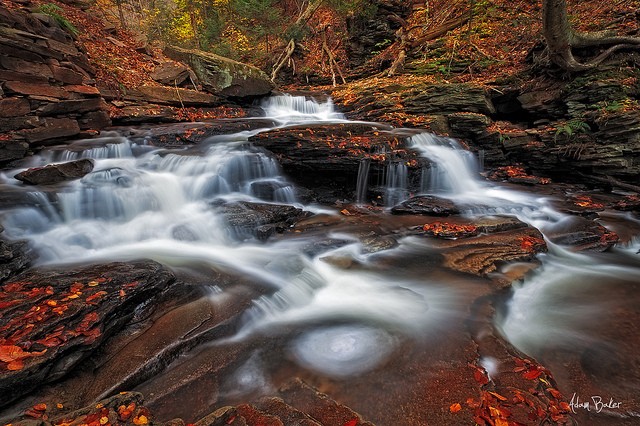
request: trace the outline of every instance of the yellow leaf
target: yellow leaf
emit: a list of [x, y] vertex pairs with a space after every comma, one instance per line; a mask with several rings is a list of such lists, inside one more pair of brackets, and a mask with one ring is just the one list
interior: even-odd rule
[[146, 425], [148, 422], [147, 416], [141, 415], [137, 417], [136, 416], [133, 420], [133, 423], [136, 425]]

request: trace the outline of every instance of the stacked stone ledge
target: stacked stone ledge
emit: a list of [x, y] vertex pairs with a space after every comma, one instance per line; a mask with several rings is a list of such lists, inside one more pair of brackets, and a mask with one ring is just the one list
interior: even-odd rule
[[90, 135], [111, 124], [108, 112], [108, 106], [95, 86], [94, 73], [85, 53], [77, 46], [73, 36], [61, 29], [53, 19], [47, 15], [20, 10], [10, 10], [0, 5], [0, 164], [5, 164], [24, 157], [31, 151], [42, 146], [66, 140]]

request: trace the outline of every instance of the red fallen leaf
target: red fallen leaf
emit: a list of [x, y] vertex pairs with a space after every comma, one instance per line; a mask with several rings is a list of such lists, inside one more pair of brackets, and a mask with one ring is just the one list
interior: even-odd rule
[[96, 323], [98, 322], [99, 318], [99, 317], [98, 313], [96, 311], [86, 314], [76, 329], [76, 331], [80, 332], [87, 331]]
[[563, 401], [559, 403], [560, 408], [565, 411], [570, 411], [571, 409], [570, 405], [566, 402]]
[[557, 390], [553, 388], [548, 388], [547, 390], [554, 398], [558, 399], [562, 399], [562, 394]]
[[530, 370], [522, 375], [526, 379], [530, 380], [534, 380], [538, 378], [542, 373], [542, 371], [537, 369], [532, 369], [534, 370]]
[[108, 293], [105, 291], [100, 291], [86, 298], [86, 303], [89, 304], [97, 305], [96, 300], [101, 298], [102, 297]]
[[97, 338], [101, 336], [101, 332], [99, 327], [96, 327], [88, 331], [80, 333], [85, 336], [84, 343], [87, 344], [92, 344]]
[[344, 423], [343, 426], [356, 426], [358, 423], [358, 419], [356, 418], [357, 419], [353, 419]]
[[10, 300], [12, 301], [0, 302], [0, 309], [4, 309], [17, 305], [21, 303], [21, 301], [17, 300]]
[[12, 282], [3, 286], [4, 291], [9, 292], [17, 292], [22, 291], [25, 286], [29, 284], [31, 284], [31, 282]]
[[46, 411], [47, 407], [48, 406], [44, 403], [40, 403], [33, 406], [33, 409], [37, 411]]
[[81, 283], [79, 282], [75, 282], [71, 285], [70, 289], [70, 293], [75, 293], [80, 292], [80, 290], [85, 286]]
[[476, 367], [475, 371], [474, 372], [474, 378], [480, 385], [484, 385], [488, 383], [490, 381], [489, 380], [485, 373], [480, 369]]
[[24, 413], [24, 415], [30, 417], [38, 419], [43, 417], [44, 413], [36, 411], [32, 409], [27, 409]]
[[449, 411], [452, 413], [456, 413], [460, 411], [461, 411], [462, 407], [460, 403], [454, 403], [449, 407]]
[[118, 408], [118, 413], [120, 420], [125, 421], [129, 419], [136, 408], [136, 404], [132, 401], [128, 406], [122, 405]]

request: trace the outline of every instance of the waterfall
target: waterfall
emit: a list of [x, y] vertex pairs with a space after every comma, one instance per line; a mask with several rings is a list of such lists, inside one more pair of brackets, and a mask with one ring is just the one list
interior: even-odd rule
[[313, 99], [309, 99], [303, 96], [294, 96], [287, 94], [268, 98], [262, 105], [267, 117], [271, 118], [284, 125], [289, 124], [312, 122], [321, 122], [332, 123], [345, 121], [345, 116], [335, 110], [332, 100], [329, 98], [324, 102], [318, 102]]
[[385, 206], [390, 207], [395, 205], [406, 199], [408, 195], [408, 170], [406, 164], [399, 162], [389, 162], [386, 172], [385, 199]]
[[366, 202], [368, 187], [370, 164], [370, 159], [366, 158], [360, 160], [357, 179], [356, 192], [356, 201], [358, 204], [362, 204]]
[[473, 153], [463, 149], [455, 139], [436, 136], [430, 133], [421, 133], [410, 138], [410, 146], [432, 162], [430, 170], [425, 180], [426, 187], [423, 192], [457, 195], [480, 191], [483, 185], [477, 178], [478, 170], [478, 165]]

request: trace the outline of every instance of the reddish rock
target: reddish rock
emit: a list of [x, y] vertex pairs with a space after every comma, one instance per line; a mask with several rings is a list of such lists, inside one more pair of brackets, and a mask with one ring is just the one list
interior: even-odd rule
[[81, 159], [81, 160], [64, 163], [48, 165], [48, 166], [36, 168], [31, 168], [15, 175], [15, 179], [19, 180], [27, 184], [34, 185], [47, 185], [80, 178], [91, 172], [94, 166], [93, 160], [87, 159]]
[[57, 119], [51, 118], [47, 118], [45, 121], [44, 126], [34, 129], [23, 131], [22, 133], [30, 144], [36, 144], [45, 141], [65, 137], [69, 137], [77, 135], [80, 133], [80, 128], [77, 121], [69, 118], [61, 118]]
[[0, 65], [6, 69], [26, 74], [44, 77], [45, 78], [53, 78], [53, 74], [48, 66], [40, 61], [39, 63], [2, 55], [0, 58]]
[[71, 85], [67, 86], [64, 87], [67, 91], [79, 94], [90, 96], [100, 96], [100, 92], [96, 87], [85, 85]]
[[35, 95], [63, 99], [69, 98], [69, 93], [64, 89], [62, 87], [39, 83], [30, 83], [18, 81], [6, 81], [4, 87], [7, 91], [25, 95]]
[[16, 117], [0, 118], [0, 132], [4, 132], [8, 131], [24, 129], [32, 129], [37, 127], [42, 124], [41, 120], [37, 117], [33, 116], [23, 116], [21, 117]]
[[104, 111], [94, 111], [84, 114], [78, 121], [79, 125], [82, 130], [95, 129], [102, 129], [111, 125], [112, 123], [108, 112]]
[[107, 110], [108, 106], [102, 98], [89, 98], [91, 99], [69, 100], [65, 100], [55, 103], [50, 103], [38, 109], [39, 116], [47, 116], [68, 114], [75, 113], [82, 113], [100, 110]]
[[165, 62], [156, 67], [156, 68], [150, 75], [151, 78], [163, 84], [170, 85], [180, 85], [188, 79], [190, 74], [190, 69], [183, 64], [172, 62]]
[[26, 74], [14, 71], [0, 69], [0, 81], [18, 81], [26, 83], [32, 83], [49, 84], [48, 78], [40, 76]]
[[65, 67], [50, 65], [50, 67], [53, 77], [57, 80], [62, 82], [66, 84], [75, 85], [81, 85], [84, 80], [84, 76], [80, 73]]
[[0, 117], [4, 118], [7, 117], [18, 117], [26, 115], [30, 112], [30, 105], [29, 101], [25, 98], [8, 98], [0, 100]]

